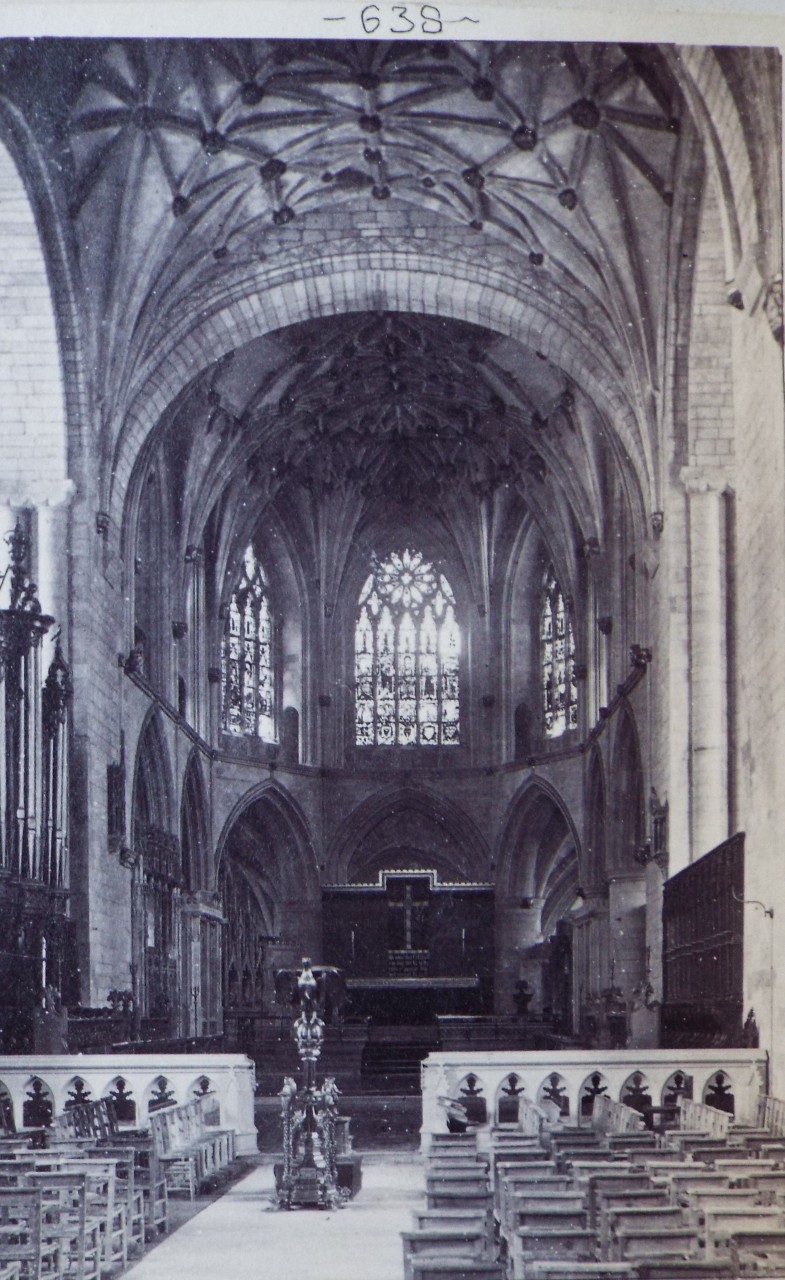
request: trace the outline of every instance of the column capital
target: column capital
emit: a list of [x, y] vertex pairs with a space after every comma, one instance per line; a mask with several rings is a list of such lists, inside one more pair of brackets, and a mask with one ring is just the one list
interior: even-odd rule
[[696, 494], [715, 493], [719, 495], [732, 488], [731, 478], [726, 470], [708, 466], [687, 466], [682, 468], [679, 474], [680, 483], [688, 494]]
[[20, 480], [16, 482], [12, 480], [7, 481], [0, 490], [0, 505], [11, 507], [15, 509], [34, 508], [34, 509], [68, 507], [78, 491], [75, 482], [70, 478], [54, 481]]

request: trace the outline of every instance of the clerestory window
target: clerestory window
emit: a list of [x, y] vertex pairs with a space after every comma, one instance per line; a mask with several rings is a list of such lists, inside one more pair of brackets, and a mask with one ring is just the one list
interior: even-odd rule
[[439, 746], [454, 745], [460, 742], [459, 683], [461, 639], [453, 591], [445, 576], [417, 550], [408, 548], [382, 559], [373, 556], [371, 571], [360, 593], [355, 630], [355, 740], [357, 745], [408, 745]]
[[542, 599], [540, 624], [542, 699], [545, 734], [552, 738], [560, 736], [568, 729], [577, 728], [577, 688], [574, 669], [574, 636], [567, 603], [552, 568], [546, 578]]
[[250, 545], [246, 551], [239, 580], [232, 595], [227, 612], [222, 654], [223, 704], [223, 728], [230, 733], [255, 736], [270, 741], [276, 738], [274, 707], [273, 632], [269, 594], [262, 571], [253, 549]]

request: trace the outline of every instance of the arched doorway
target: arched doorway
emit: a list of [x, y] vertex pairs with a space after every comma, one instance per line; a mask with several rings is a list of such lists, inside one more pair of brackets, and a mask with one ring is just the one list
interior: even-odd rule
[[292, 800], [279, 788], [271, 786], [242, 805], [229, 822], [219, 848], [218, 887], [225, 919], [223, 953], [223, 999], [224, 1027], [229, 1043], [252, 1050], [263, 1036], [266, 1023], [286, 1012], [274, 1004], [274, 975], [277, 968], [297, 966], [303, 956], [321, 959], [321, 922], [319, 889], [315, 860], [305, 824]]
[[573, 1032], [575, 1019], [573, 980], [573, 934], [572, 911], [580, 890], [578, 841], [566, 808], [552, 788], [536, 783], [528, 785], [511, 807], [503, 835], [496, 888], [496, 1007], [498, 1012], [511, 1013], [520, 1001], [519, 992], [527, 995], [528, 1012], [541, 1019], [563, 1034]]

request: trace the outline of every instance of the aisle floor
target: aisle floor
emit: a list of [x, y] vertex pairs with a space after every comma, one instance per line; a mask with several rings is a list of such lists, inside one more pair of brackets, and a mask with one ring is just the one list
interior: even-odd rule
[[411, 1228], [411, 1211], [424, 1202], [424, 1177], [419, 1156], [396, 1160], [376, 1154], [364, 1158], [362, 1191], [345, 1209], [334, 1211], [306, 1210], [282, 1212], [275, 1209], [272, 1165], [262, 1164], [146, 1255], [125, 1274], [124, 1280], [247, 1280], [251, 1277], [268, 1280], [403, 1280], [400, 1231]]

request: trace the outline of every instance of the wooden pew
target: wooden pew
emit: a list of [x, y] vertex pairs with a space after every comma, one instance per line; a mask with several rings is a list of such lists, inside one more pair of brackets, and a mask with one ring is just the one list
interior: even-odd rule
[[483, 1169], [479, 1168], [474, 1171], [470, 1171], [461, 1169], [436, 1172], [426, 1169], [426, 1191], [431, 1192], [436, 1192], [443, 1188], [448, 1187], [455, 1189], [460, 1188], [470, 1193], [490, 1192], [490, 1185], [487, 1175]]
[[785, 1229], [762, 1227], [758, 1230], [751, 1229], [735, 1231], [730, 1241], [730, 1258], [734, 1268], [734, 1277], [748, 1274], [758, 1276], [777, 1276], [781, 1278], [785, 1273]]
[[683, 1259], [672, 1258], [668, 1259], [640, 1259], [636, 1261], [637, 1280], [738, 1280], [738, 1274], [730, 1259], [707, 1261], [699, 1258]]
[[541, 1262], [533, 1262], [528, 1265], [526, 1271], [526, 1280], [637, 1280], [637, 1269], [626, 1262], [580, 1262], [568, 1263], [550, 1260]]
[[425, 1230], [437, 1228], [441, 1225], [451, 1226], [457, 1229], [466, 1229], [470, 1231], [479, 1228], [486, 1232], [490, 1239], [493, 1231], [493, 1220], [489, 1212], [480, 1210], [446, 1209], [437, 1210], [417, 1209], [412, 1212], [414, 1230]]
[[731, 1238], [738, 1232], [754, 1231], [758, 1225], [763, 1229], [785, 1228], [785, 1216], [780, 1206], [748, 1205], [740, 1210], [724, 1209], [704, 1209], [706, 1256], [712, 1259], [730, 1253]]
[[438, 1188], [429, 1189], [426, 1184], [426, 1205], [429, 1210], [443, 1209], [480, 1210], [484, 1212], [492, 1211], [492, 1196], [489, 1188], [481, 1191], [468, 1190], [460, 1185], [443, 1185]]
[[597, 1247], [595, 1233], [587, 1229], [559, 1230], [547, 1229], [519, 1228], [507, 1236], [510, 1265], [512, 1269], [511, 1280], [525, 1280], [532, 1262], [554, 1260], [571, 1263], [577, 1261], [595, 1261], [597, 1257]]
[[410, 1280], [506, 1280], [504, 1263], [482, 1258], [474, 1258], [469, 1255], [458, 1255], [454, 1258], [438, 1258], [425, 1255], [412, 1256]]
[[412, 1260], [425, 1256], [436, 1258], [451, 1258], [462, 1259], [468, 1256], [473, 1259], [487, 1258], [489, 1253], [489, 1241], [484, 1228], [469, 1230], [440, 1227], [400, 1233], [403, 1245], [404, 1280], [413, 1280]]
[[622, 1258], [626, 1256], [620, 1251], [619, 1242], [623, 1235], [639, 1232], [649, 1233], [686, 1230], [689, 1234], [689, 1246], [695, 1245], [695, 1236], [681, 1209], [667, 1204], [654, 1207], [650, 1206], [638, 1208], [621, 1207], [608, 1209], [605, 1213], [600, 1213], [599, 1230], [602, 1256], [609, 1258]]
[[657, 1258], [679, 1261], [683, 1261], [697, 1255], [697, 1244], [694, 1231], [688, 1223], [678, 1227], [666, 1227], [628, 1224], [618, 1230], [613, 1242], [612, 1251], [612, 1258], [636, 1263], [641, 1260]]

